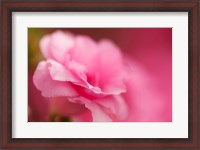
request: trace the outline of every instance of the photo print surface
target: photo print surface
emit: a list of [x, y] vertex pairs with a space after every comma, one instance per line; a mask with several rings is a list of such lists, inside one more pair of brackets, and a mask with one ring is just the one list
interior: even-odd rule
[[28, 28], [28, 121], [31, 122], [172, 122], [172, 28]]

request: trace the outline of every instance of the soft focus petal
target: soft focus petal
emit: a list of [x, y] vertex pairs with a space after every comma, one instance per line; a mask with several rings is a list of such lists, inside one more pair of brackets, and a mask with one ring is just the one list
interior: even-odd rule
[[49, 44], [51, 41], [50, 35], [46, 35], [41, 39], [40, 44], [40, 49], [42, 53], [45, 58], [53, 58], [50, 50]]
[[85, 67], [78, 63], [73, 61], [69, 63], [69, 68], [66, 68], [60, 64], [53, 60], [47, 60], [48, 66], [50, 73], [51, 76], [53, 80], [60, 81], [67, 81], [74, 82], [72, 83], [89, 89], [96, 93], [100, 91], [101, 90], [97, 87], [94, 87], [87, 82], [87, 77], [85, 73]]
[[77, 36], [75, 41], [75, 45], [71, 54], [73, 59], [78, 62], [85, 66], [86, 66], [88, 73], [89, 74], [93, 75], [92, 74], [97, 71], [98, 67], [98, 60], [99, 58], [98, 53], [99, 53], [97, 45], [90, 37], [84, 36]]
[[50, 35], [45, 36], [41, 41], [40, 43], [40, 47], [43, 54], [46, 58], [49, 58], [57, 60], [59, 62], [64, 63], [67, 57], [67, 52], [68, 54], [70, 50], [74, 45], [74, 38], [72, 34], [65, 32], [60, 31], [56, 31]]
[[113, 116], [113, 121], [119, 120], [117, 121], [119, 121], [124, 119], [128, 114], [128, 107], [126, 102], [122, 96], [120, 95], [115, 95], [113, 96], [107, 96], [107, 97], [96, 100], [95, 102], [108, 109], [110, 109], [111, 116]]
[[80, 85], [86, 84], [87, 76], [86, 77], [87, 67], [86, 69], [85, 65], [83, 65], [75, 61], [71, 61], [70, 63], [69, 61], [68, 69], [82, 81], [84, 82], [81, 84]]
[[87, 69], [85, 66], [75, 61], [71, 61], [69, 64], [69, 71], [70, 69], [72, 73], [73, 72], [76, 76], [78, 76], [81, 81], [82, 82], [73, 82], [74, 84], [79, 85], [83, 87], [96, 94], [104, 94], [98, 86], [93, 86], [93, 84], [91, 84], [88, 82]]
[[166, 107], [170, 101], [170, 99], [166, 99], [165, 95], [163, 94], [158, 85], [158, 80], [152, 77], [149, 73], [136, 63], [132, 62], [131, 64], [132, 68], [132, 73], [130, 73], [131, 78], [130, 79], [127, 83], [127, 91], [128, 92], [124, 93], [124, 97], [126, 100], [130, 109], [129, 115], [124, 121], [148, 122], [152, 122], [157, 121], [161, 122], [164, 121], [171, 121], [171, 110]]
[[53, 60], [47, 60], [47, 62], [50, 74], [53, 80], [62, 81], [80, 82], [80, 80], [75, 77], [76, 76], [72, 74], [74, 73], [72, 73], [66, 68], [62, 65]]
[[63, 96], [67, 96], [72, 97], [77, 96], [77, 93], [68, 82], [64, 82], [53, 80], [50, 75], [48, 67], [49, 67], [47, 62], [43, 61], [41, 61], [38, 65], [36, 69], [33, 77], [33, 81], [36, 87], [41, 91], [43, 96], [46, 97], [52, 97]]
[[108, 40], [103, 40], [99, 42], [100, 52], [100, 69], [99, 67], [100, 73], [99, 77], [100, 75], [101, 86], [102, 90], [106, 93], [115, 94], [119, 94], [126, 91], [123, 80], [125, 75], [124, 73], [125, 71], [123, 67], [122, 54], [121, 54], [119, 49], [112, 41]]
[[88, 108], [91, 112], [93, 120], [93, 122], [108, 122], [112, 121], [111, 117], [107, 114], [101, 106], [97, 104], [93, 101], [91, 101], [83, 97], [79, 97], [71, 99], [71, 101], [78, 102], [84, 104], [86, 108]]
[[[87, 36], [74, 36], [69, 33], [58, 31], [46, 36], [41, 40], [40, 47], [43, 54], [47, 60], [39, 64], [34, 75], [34, 82], [37, 88], [41, 91], [43, 96], [48, 97], [52, 97], [52, 102], [53, 110], [60, 115], [70, 116], [73, 121], [132, 121], [140, 122], [155, 121], [172, 121], [171, 80], [171, 29], [111, 29], [117, 33], [113, 32], [113, 39], [119, 46], [123, 48], [123, 56], [121, 53], [122, 51], [112, 41], [105, 39], [97, 42]], [[129, 56], [131, 61], [127, 61], [124, 57], [125, 52]], [[96, 36], [96, 31], [93, 36], [98, 39]], [[31, 114], [32, 117], [32, 109], [30, 106]], [[167, 31], [168, 36], [164, 36]], [[139, 64], [135, 62], [136, 60]]]
[[109, 115], [105, 113], [103, 109], [98, 105], [97, 104], [90, 101], [86, 102], [85, 103], [85, 107], [89, 109], [91, 111], [93, 119], [93, 122], [108, 122], [112, 121], [112, 120]]
[[[172, 28], [145, 28], [141, 29], [133, 29], [121, 30], [119, 34], [117, 44], [125, 50], [126, 50], [127, 54], [131, 59], [136, 61], [144, 67], [145, 71], [147, 77], [143, 79], [141, 76], [138, 80], [145, 80], [153, 77], [153, 80], [147, 82], [154, 87], [146, 89], [148, 93], [143, 92], [139, 92], [143, 97], [150, 94], [155, 96], [155, 98], [149, 99], [148, 103], [152, 106], [156, 105], [154, 99], [161, 105], [163, 103], [162, 111], [157, 114], [158, 118], [156, 120], [156, 116], [153, 112], [154, 117], [154, 121], [172, 121], [172, 32]], [[134, 81], [135, 80], [131, 79], [132, 84], [128, 85], [133, 89]], [[136, 119], [139, 120], [139, 114]], [[141, 117], [145, 118], [145, 114]], [[152, 104], [150, 104], [151, 99], [152, 99]], [[147, 115], [145, 120], [148, 120]], [[135, 82], [139, 84], [137, 80]], [[149, 73], [150, 75], [152, 77], [149, 77]], [[155, 94], [151, 94], [151, 92], [154, 93]], [[135, 109], [136, 106], [132, 108]], [[142, 107], [142, 105], [139, 106]], [[151, 107], [148, 108], [151, 109]], [[144, 85], [145, 88], [145, 84]]]

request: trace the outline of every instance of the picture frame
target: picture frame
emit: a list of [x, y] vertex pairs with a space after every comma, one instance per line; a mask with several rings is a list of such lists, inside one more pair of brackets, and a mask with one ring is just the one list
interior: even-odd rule
[[[199, 89], [199, 51], [200, 47], [199, 42], [199, 31], [200, 25], [199, 21], [200, 13], [200, 4], [198, 0], [179, 0], [169, 1], [161, 0], [159, 1], [155, 0], [147, 1], [143, 0], [111, 1], [106, 1], [102, 0], [90, 1], [85, 0], [83, 3], [81, 0], [72, 1], [68, 0], [55, 1], [47, 0], [34, 1], [16, 0], [18, 1], [9, 0], [1, 2], [2, 7], [2, 18], [1, 29], [2, 33], [1, 66], [1, 110], [1, 142], [2, 140], [1, 148], [10, 149], [20, 148], [33, 149], [41, 148], [44, 149], [60, 148], [69, 149], [143, 149], [184, 149], [182, 150], [191, 149], [197, 150], [196, 149], [200, 148], [199, 138], [200, 132], [199, 120], [200, 122], [199, 95], [198, 93]], [[13, 107], [12, 102], [12, 91], [13, 87], [12, 74], [12, 32], [12, 12], [92, 12], [166, 12], [188, 12], [188, 40], [189, 44], [188, 49], [188, 64], [189, 68], [188, 75], [188, 110], [188, 138], [113, 138], [12, 138], [12, 111]]]

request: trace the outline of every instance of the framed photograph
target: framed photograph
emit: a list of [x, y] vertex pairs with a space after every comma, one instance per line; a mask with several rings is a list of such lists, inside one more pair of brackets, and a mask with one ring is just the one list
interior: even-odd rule
[[70, 149], [181, 149], [200, 149], [199, 138], [199, 97], [198, 93], [199, 87], [198, 81], [199, 77], [199, 31], [200, 3], [196, 0], [181, 0], [167, 1], [163, 0], [141, 1], [134, 0], [122, 1], [72, 1], [64, 0], [58, 1], [44, 0], [27, 1], [23, 0], [15, 1], [10, 0], [1, 2], [2, 8], [2, 18], [1, 81], [2, 85], [1, 90], [1, 137], [2, 143], [1, 147], [7, 149], [19, 148], [34, 149], [55, 149], [59, 148]]

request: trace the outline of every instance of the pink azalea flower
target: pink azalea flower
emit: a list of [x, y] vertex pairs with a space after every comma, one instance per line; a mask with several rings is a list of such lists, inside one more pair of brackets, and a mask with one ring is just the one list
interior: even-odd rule
[[29, 83], [28, 86], [29, 93], [28, 96], [29, 101], [28, 102], [28, 118], [29, 122], [35, 122], [33, 121], [42, 122], [46, 122], [51, 120], [58, 121], [60, 121], [55, 119], [58, 118], [67, 118], [70, 120], [82, 120], [91, 121], [91, 118], [85, 107], [79, 104], [70, 102], [64, 97], [54, 97], [48, 98], [41, 96], [41, 95], [40, 91], [37, 90], [32, 81], [33, 75], [31, 71], [29, 71], [28, 78]]
[[127, 92], [123, 94], [124, 100], [125, 98], [128, 105], [129, 113], [129, 115], [122, 121], [135, 122], [171, 122], [172, 120], [172, 116], [171, 105], [168, 105], [171, 103], [171, 99], [167, 97], [165, 93], [161, 90], [164, 90], [159, 85], [159, 80], [154, 76], [148, 72], [145, 68], [137, 63], [132, 61], [132, 58], [129, 62], [130, 67], [129, 74], [131, 77], [126, 83], [127, 88]]
[[60, 31], [56, 31], [50, 35], [45, 36], [41, 41], [40, 46], [42, 52], [46, 60], [39, 63], [36, 69], [33, 77], [33, 81], [37, 89], [41, 91], [42, 96], [49, 98], [57, 98], [62, 97], [66, 103], [77, 103], [81, 104], [91, 112], [93, 121], [121, 121], [127, 117], [129, 111], [126, 100], [122, 94], [127, 92], [126, 84], [127, 76], [127, 70], [120, 50], [112, 41], [105, 39], [98, 42], [93, 41], [90, 37], [84, 36], [74, 36], [69, 33]]
[[[166, 121], [172, 121], [172, 103], [171, 98], [172, 94], [171, 90], [172, 84], [171, 69], [171, 29], [158, 29], [124, 30], [117, 29], [111, 32], [119, 35], [113, 39], [126, 51], [121, 55], [121, 50], [111, 41], [106, 39], [96, 42], [88, 36], [75, 36], [67, 32], [57, 31], [43, 37], [40, 43], [40, 49], [46, 59], [38, 64], [33, 77], [34, 84], [43, 96], [43, 104], [38, 107], [31, 107], [30, 115], [37, 111], [39, 116], [42, 109], [37, 108], [45, 108], [46, 98], [50, 103], [46, 108], [50, 107], [49, 109], [61, 116], [69, 116], [74, 121], [134, 121], [138, 122], [155, 121], [159, 122]], [[41, 96], [33, 104], [42, 99]]]

